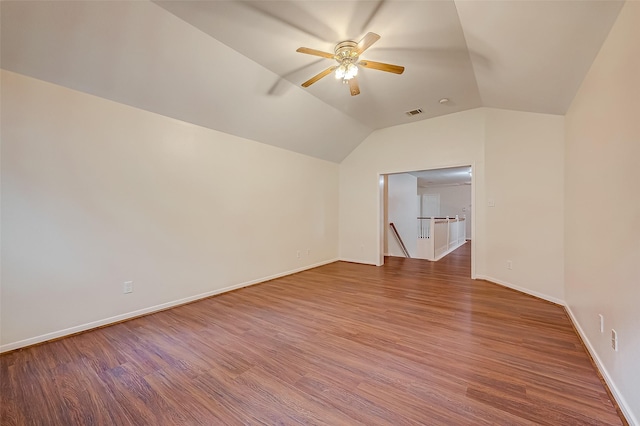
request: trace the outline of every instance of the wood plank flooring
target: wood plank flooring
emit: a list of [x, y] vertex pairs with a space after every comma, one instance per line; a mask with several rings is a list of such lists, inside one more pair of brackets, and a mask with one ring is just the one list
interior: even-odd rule
[[470, 244], [466, 244], [436, 264], [416, 259], [388, 258], [384, 268], [339, 262], [123, 323], [0, 356], [0, 417], [2, 425], [237, 425], [271, 424], [386, 425], [618, 425], [623, 424], [562, 308], [484, 281], [470, 280]]

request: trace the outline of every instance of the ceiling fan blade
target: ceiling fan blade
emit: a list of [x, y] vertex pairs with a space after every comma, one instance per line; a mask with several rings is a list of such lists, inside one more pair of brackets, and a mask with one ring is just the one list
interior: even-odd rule
[[326, 58], [333, 59], [334, 58], [334, 54], [313, 49], [304, 47], [301, 47], [296, 50], [297, 52], [312, 55], [318, 56]]
[[359, 55], [361, 54], [378, 40], [381, 38], [378, 34], [371, 32], [369, 32], [362, 38], [358, 44], [357, 49], [357, 54]]
[[395, 65], [378, 62], [372, 61], [364, 60], [359, 62], [358, 61], [358, 66], [363, 66], [361, 67], [368, 68], [398, 74], [402, 74], [405, 68], [402, 66]]
[[360, 91], [358, 82], [356, 77], [354, 77], [348, 80], [351, 96], [355, 96], [361, 93], [360, 92]]
[[322, 78], [326, 76], [332, 72], [337, 68], [337, 66], [333, 66], [326, 69], [313, 77], [302, 84], [303, 87], [308, 87]]

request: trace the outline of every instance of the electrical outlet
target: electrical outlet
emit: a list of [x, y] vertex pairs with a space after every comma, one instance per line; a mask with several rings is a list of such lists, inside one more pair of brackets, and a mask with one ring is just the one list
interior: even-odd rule
[[301, 254], [300, 250], [297, 250], [296, 255], [299, 260], [301, 258]]
[[604, 331], [604, 318], [602, 314], [599, 314], [599, 322], [600, 332], [603, 333]]
[[309, 247], [307, 250], [307, 256], [309, 256], [311, 252], [311, 250]]
[[611, 344], [612, 348], [614, 351], [618, 351], [618, 338], [617, 333], [613, 328], [611, 331]]
[[507, 269], [511, 270], [513, 269], [513, 265], [511, 260], [507, 260], [506, 265]]
[[133, 291], [133, 281], [127, 281], [123, 283], [123, 293], [125, 294], [132, 293]]

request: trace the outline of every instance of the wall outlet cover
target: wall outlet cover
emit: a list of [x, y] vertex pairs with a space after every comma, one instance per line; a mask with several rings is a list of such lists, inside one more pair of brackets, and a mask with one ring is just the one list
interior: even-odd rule
[[602, 314], [599, 314], [599, 322], [600, 332], [603, 333], [604, 331], [604, 318]]

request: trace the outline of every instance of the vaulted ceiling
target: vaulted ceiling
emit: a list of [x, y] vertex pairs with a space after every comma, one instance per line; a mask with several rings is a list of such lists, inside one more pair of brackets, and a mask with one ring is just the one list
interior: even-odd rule
[[[374, 130], [482, 106], [552, 114], [564, 114], [615, 20], [623, 2], [618, 0], [550, 1], [407, 1], [385, 0], [363, 1], [183, 1], [2, 1], [1, 6], [1, 68], [195, 124], [335, 162], [339, 162]], [[358, 75], [361, 94], [353, 97], [340, 81], [328, 76], [306, 89], [299, 85], [332, 64], [332, 60], [296, 53], [301, 46], [332, 52], [337, 41], [361, 39], [369, 30], [383, 37], [362, 55], [365, 59], [403, 65], [406, 69], [402, 76], [363, 68]], [[405, 112], [420, 108], [424, 113], [411, 117]], [[450, 99], [441, 105], [440, 98]]]

